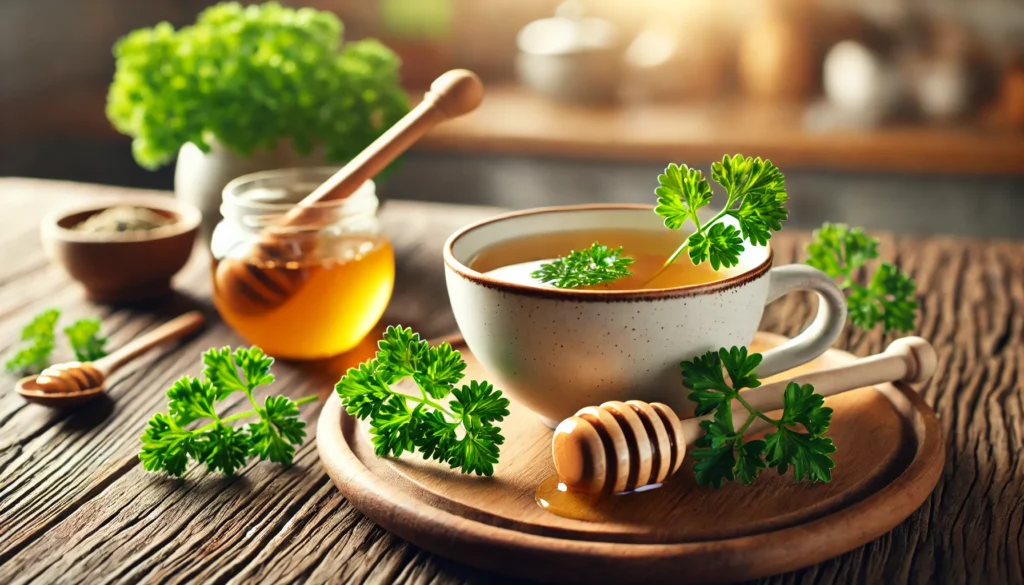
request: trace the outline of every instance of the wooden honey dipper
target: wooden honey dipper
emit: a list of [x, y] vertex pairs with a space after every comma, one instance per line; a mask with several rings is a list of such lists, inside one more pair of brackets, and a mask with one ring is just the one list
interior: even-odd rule
[[[246, 259], [260, 261], [295, 260], [295, 242], [289, 243], [280, 237], [281, 228], [295, 227], [314, 219], [320, 214], [312, 206], [319, 203], [347, 198], [368, 180], [375, 176], [439, 122], [463, 115], [476, 109], [483, 99], [483, 85], [479, 78], [469, 70], [457, 69], [444, 73], [433, 82], [423, 101], [332, 176], [262, 233], [258, 244]], [[281, 305], [290, 298], [305, 279], [304, 271], [258, 268], [240, 259], [226, 258], [217, 265], [215, 283], [221, 296], [232, 309], [244, 313], [263, 312]]]
[[[706, 417], [682, 420], [666, 405], [633, 400], [624, 402], [614, 401], [584, 408], [558, 425], [552, 439], [552, 454], [559, 481], [572, 491], [588, 493], [619, 493], [661, 483], [679, 469], [686, 452], [704, 432], [699, 425]], [[883, 353], [860, 359], [846, 365], [817, 371], [743, 391], [743, 398], [762, 413], [782, 409], [785, 387], [791, 382], [814, 385], [816, 393], [827, 396], [891, 381], [918, 383], [928, 380], [936, 370], [937, 356], [930, 343], [919, 337], [905, 337], [892, 342]], [[747, 418], [747, 410], [734, 401], [734, 428], [739, 428]], [[748, 429], [748, 434], [765, 428], [769, 423], [759, 420]]]
[[180, 316], [133, 340], [124, 346], [108, 355], [93, 362], [71, 362], [49, 366], [37, 376], [29, 376], [17, 381], [16, 391], [28, 401], [48, 406], [59, 408], [73, 406], [94, 398], [104, 391], [106, 378], [119, 367], [157, 345], [169, 340], [184, 336], [199, 329], [205, 322], [203, 315], [196, 310]]

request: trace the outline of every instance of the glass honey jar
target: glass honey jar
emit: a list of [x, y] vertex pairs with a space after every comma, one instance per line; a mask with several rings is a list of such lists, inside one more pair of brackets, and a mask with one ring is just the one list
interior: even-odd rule
[[213, 259], [213, 300], [222, 318], [250, 344], [258, 345], [270, 356], [288, 359], [314, 359], [333, 356], [353, 348], [381, 318], [393, 290], [395, 266], [393, 250], [377, 219], [378, 202], [373, 181], [368, 181], [348, 198], [304, 207], [295, 221], [296, 204], [336, 171], [330, 168], [298, 168], [261, 172], [237, 178], [224, 188], [221, 210], [223, 218], [213, 232], [211, 243]]

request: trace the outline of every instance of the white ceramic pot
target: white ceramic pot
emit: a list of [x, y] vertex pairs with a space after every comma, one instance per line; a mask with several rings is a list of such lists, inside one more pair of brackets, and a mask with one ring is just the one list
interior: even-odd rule
[[282, 141], [276, 148], [269, 150], [259, 150], [247, 157], [240, 156], [214, 140], [209, 153], [205, 153], [192, 143], [187, 143], [180, 149], [175, 170], [175, 193], [177, 197], [197, 207], [203, 215], [202, 228], [203, 237], [208, 241], [213, 229], [221, 218], [220, 210], [223, 188], [232, 180], [240, 176], [254, 172], [284, 168], [324, 166], [324, 157], [322, 149], [305, 156], [298, 155], [287, 141]]
[[538, 209], [508, 214], [468, 226], [451, 236], [444, 248], [447, 287], [457, 323], [470, 349], [494, 380], [518, 402], [533, 410], [551, 427], [581, 408], [609, 401], [634, 399], [665, 403], [682, 414], [691, 409], [682, 386], [680, 362], [721, 347], [750, 346], [766, 304], [795, 289], [807, 289], [819, 294], [818, 316], [805, 331], [786, 344], [766, 352], [757, 374], [767, 377], [811, 360], [830, 347], [841, 331], [846, 317], [845, 298], [829, 276], [805, 264], [773, 268], [771, 247], [748, 246], [740, 258], [741, 273], [716, 282], [669, 289], [626, 291], [575, 290], [507, 283], [467, 267], [482, 249], [510, 239], [572, 229], [618, 228], [664, 230], [662, 222], [649, 206], [623, 205], [592, 205]]

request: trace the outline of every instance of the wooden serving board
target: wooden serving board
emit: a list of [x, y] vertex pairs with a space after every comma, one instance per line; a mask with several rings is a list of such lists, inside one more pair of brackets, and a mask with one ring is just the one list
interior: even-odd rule
[[[646, 582], [701, 583], [752, 579], [808, 566], [853, 549], [887, 533], [920, 506], [938, 482], [944, 459], [944, 444], [935, 414], [909, 386], [887, 384], [845, 393], [825, 400], [834, 410], [830, 434], [837, 448], [833, 481], [828, 484], [793, 483], [792, 478], [767, 471], [749, 488], [732, 483], [717, 490], [694, 484], [689, 453], [680, 471], [660, 489], [621, 498], [645, 498], [643, 507], [632, 502], [618, 515], [613, 505], [605, 523], [586, 522], [553, 515], [535, 504], [536, 485], [555, 473], [550, 454], [550, 431], [530, 411], [513, 403], [501, 429], [506, 439], [494, 477], [466, 476], [410, 453], [396, 459], [376, 458], [364, 425], [343, 412], [339, 398], [332, 393], [320, 417], [317, 435], [319, 454], [327, 473], [351, 503], [378, 524], [425, 549], [470, 565], [511, 575], [548, 581], [599, 583]], [[831, 350], [817, 360], [779, 377], [790, 377], [798, 371], [836, 366], [855, 358], [845, 352]], [[487, 377], [461, 340], [454, 341], [467, 363], [466, 380]], [[753, 345], [757, 351], [779, 344], [785, 339], [760, 332]]]

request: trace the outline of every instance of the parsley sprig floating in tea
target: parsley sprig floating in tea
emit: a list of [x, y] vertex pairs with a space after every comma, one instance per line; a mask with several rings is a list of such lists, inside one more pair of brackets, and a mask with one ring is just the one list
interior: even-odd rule
[[[726, 190], [727, 200], [720, 212], [702, 223], [699, 212], [712, 202], [711, 186], [700, 170], [672, 163], [658, 177], [659, 187], [654, 191], [658, 197], [655, 211], [662, 219], [666, 227], [677, 231], [690, 221], [695, 229], [667, 259], [662, 270], [686, 253], [695, 265], [708, 261], [714, 270], [736, 266], [747, 242], [756, 245], [765, 245], [788, 217], [786, 206], [788, 199], [782, 172], [768, 160], [740, 155], [727, 156], [712, 165], [712, 178]], [[599, 262], [586, 262], [596, 248], [609, 249], [596, 243], [587, 251], [573, 251], [567, 256], [543, 265], [531, 276], [560, 288], [571, 288], [609, 282], [630, 275], [628, 271], [620, 271], [618, 276]], [[618, 260], [624, 260], [620, 248], [613, 253]]]
[[[22, 346], [5, 364], [6, 371], [21, 374], [37, 373], [50, 365], [50, 357], [56, 346], [55, 330], [62, 311], [56, 309], [48, 309], [37, 315], [22, 329], [21, 336]], [[101, 322], [97, 319], [83, 318], [64, 328], [64, 332], [78, 360], [83, 361], [93, 361], [108, 355], [105, 346], [107, 338], [100, 335]]]
[[[379, 350], [374, 358], [348, 370], [335, 387], [348, 413], [369, 422], [376, 456], [399, 456], [405, 451], [421, 453], [424, 459], [435, 459], [467, 473], [491, 476], [504, 439], [497, 424], [508, 415], [509, 401], [487, 381], [474, 381], [456, 388], [466, 367], [461, 355], [447, 343], [431, 346], [410, 328], [389, 326], [378, 346]], [[405, 394], [392, 389], [392, 384], [411, 377], [419, 388], [420, 395]]]
[[808, 246], [806, 263], [821, 270], [833, 278], [838, 279], [838, 286], [848, 292], [848, 310], [851, 323], [865, 332], [882, 323], [885, 335], [892, 331], [903, 332], [913, 330], [916, 318], [917, 302], [915, 298], [916, 287], [914, 281], [891, 263], [882, 263], [867, 280], [867, 286], [856, 283], [856, 274], [871, 260], [878, 258], [878, 240], [864, 233], [861, 228], [852, 228], [844, 224], [826, 223], [813, 233], [813, 240]]
[[588, 249], [580, 251], [571, 251], [569, 255], [541, 265], [540, 269], [530, 275], [535, 279], [559, 288], [574, 288], [604, 284], [633, 274], [628, 267], [633, 263], [634, 259], [622, 256], [622, 247], [612, 249], [595, 242]]
[[[746, 348], [734, 347], [704, 354], [691, 361], [682, 362], [683, 384], [692, 391], [687, 397], [696, 403], [696, 416], [713, 414], [712, 418], [700, 423], [706, 434], [700, 438], [693, 453], [695, 478], [699, 484], [720, 487], [723, 482], [737, 480], [745, 485], [751, 484], [766, 467], [775, 468], [781, 476], [791, 469], [797, 481], [830, 482], [835, 448], [830, 438], [825, 436], [831, 421], [832, 409], [823, 406], [823, 396], [814, 393], [812, 385], [791, 383], [785, 388], [783, 416], [775, 420], [750, 405], [739, 390], [761, 386], [754, 371], [763, 359], [759, 353], [748, 354]], [[743, 436], [757, 417], [775, 427], [764, 439], [744, 440]], [[739, 430], [733, 427], [732, 400], [738, 401], [749, 413]], [[726, 382], [723, 368], [730, 378]]]
[[[275, 378], [271, 371], [274, 360], [257, 347], [232, 349], [225, 347], [220, 349], [212, 348], [203, 354], [204, 371], [201, 377], [183, 376], [168, 389], [168, 413], [154, 413], [141, 439], [142, 447], [139, 457], [147, 471], [164, 471], [173, 476], [183, 476], [190, 459], [204, 463], [209, 471], [220, 471], [231, 476], [252, 457], [287, 465], [292, 463], [296, 447], [305, 439], [305, 422], [299, 419], [299, 406], [318, 399], [312, 396], [295, 401], [283, 396], [268, 396], [260, 406], [253, 393], [260, 387], [272, 384]], [[237, 392], [244, 393], [253, 409], [228, 416], [218, 415], [217, 404]], [[258, 420], [236, 428], [231, 423], [256, 416]], [[191, 430], [185, 427], [197, 421], [209, 421], [204, 425]]]

